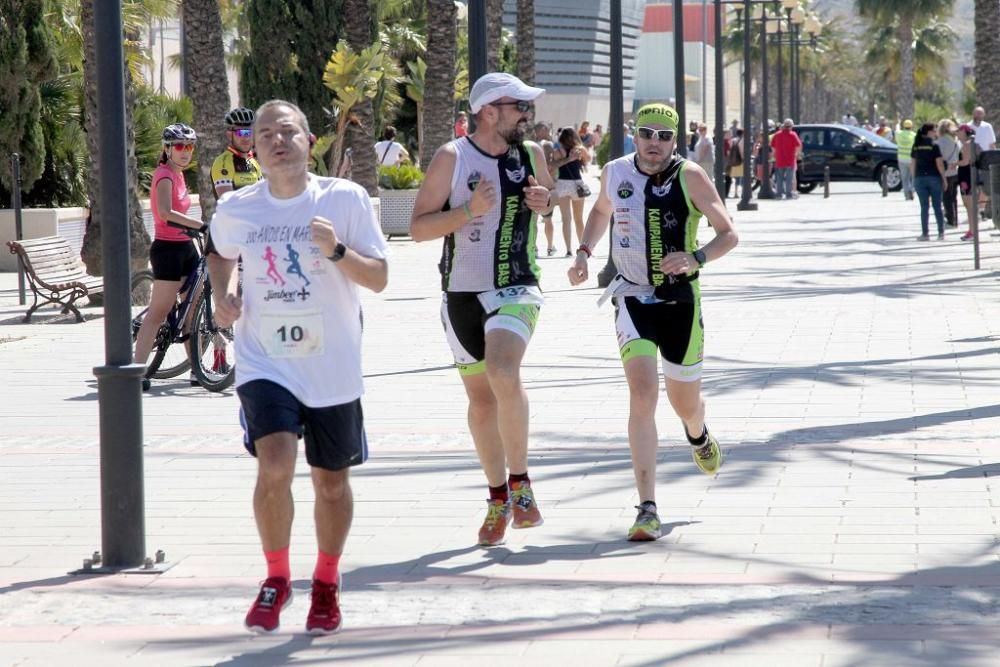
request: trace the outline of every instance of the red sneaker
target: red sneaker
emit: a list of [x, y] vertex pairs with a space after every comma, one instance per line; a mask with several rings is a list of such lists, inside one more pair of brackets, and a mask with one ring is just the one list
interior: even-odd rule
[[512, 513], [510, 501], [496, 500], [487, 500], [488, 506], [487, 514], [478, 536], [478, 544], [482, 546], [495, 546], [504, 543], [507, 525], [512, 521]]
[[315, 635], [323, 635], [335, 633], [341, 629], [342, 617], [339, 605], [339, 597], [342, 580], [339, 576], [337, 584], [330, 584], [314, 579], [312, 583], [311, 604], [306, 622], [306, 632]]
[[259, 595], [251, 607], [245, 619], [245, 627], [252, 632], [261, 633], [271, 633], [277, 631], [280, 626], [280, 612], [292, 602], [292, 589], [288, 580], [280, 577], [269, 577], [262, 584]]
[[512, 482], [511, 487], [511, 500], [513, 519], [513, 528], [517, 529], [534, 527], [542, 525], [543, 519], [538, 508], [533, 492], [528, 482]]

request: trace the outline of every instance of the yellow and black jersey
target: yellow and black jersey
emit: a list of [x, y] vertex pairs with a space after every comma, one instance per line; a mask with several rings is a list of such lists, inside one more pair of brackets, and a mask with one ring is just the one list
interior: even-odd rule
[[254, 184], [263, 178], [262, 170], [251, 152], [245, 157], [230, 147], [222, 154], [215, 159], [212, 169], [212, 178], [215, 188], [224, 187], [230, 187], [235, 190]]

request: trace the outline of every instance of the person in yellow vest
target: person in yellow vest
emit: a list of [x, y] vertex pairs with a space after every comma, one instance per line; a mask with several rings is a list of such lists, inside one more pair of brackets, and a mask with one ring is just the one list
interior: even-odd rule
[[911, 171], [911, 158], [913, 146], [916, 138], [916, 133], [912, 130], [913, 124], [911, 120], [907, 119], [903, 121], [902, 128], [896, 135], [896, 141], [898, 148], [898, 158], [899, 169], [902, 179], [902, 188], [904, 195], [907, 200], [912, 200], [914, 197], [914, 186], [913, 177]]
[[224, 118], [229, 143], [226, 150], [214, 160], [211, 174], [216, 195], [218, 199], [225, 193], [255, 184], [263, 177], [261, 169], [254, 156], [253, 149], [254, 142], [253, 133], [254, 112], [248, 108], [238, 107], [229, 111]]

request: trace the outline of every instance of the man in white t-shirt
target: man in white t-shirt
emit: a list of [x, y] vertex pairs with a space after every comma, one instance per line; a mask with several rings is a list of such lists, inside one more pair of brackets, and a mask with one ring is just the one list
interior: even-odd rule
[[992, 150], [996, 149], [996, 135], [993, 127], [989, 122], [985, 121], [985, 112], [984, 108], [980, 106], [975, 108], [973, 112], [973, 125], [976, 130], [974, 139], [980, 151]]
[[[299, 437], [303, 438], [315, 493], [315, 520], [319, 552], [313, 576], [312, 599], [305, 630], [318, 635], [337, 631], [341, 625], [339, 562], [351, 524], [353, 505], [348, 470], [368, 458], [362, 411], [361, 314], [358, 285], [380, 292], [387, 284], [386, 246], [365, 190], [352, 182], [308, 174], [311, 141], [307, 121], [298, 106], [274, 99], [257, 110], [254, 129], [258, 159], [267, 178], [221, 198], [210, 228], [212, 245], [208, 259], [218, 325], [235, 325], [236, 381], [247, 448], [259, 461], [253, 508], [269, 572], [244, 622], [252, 632], [276, 632], [281, 611], [292, 600], [289, 548], [293, 510], [292, 488]], [[243, 258], [242, 297], [238, 296], [237, 258]]]
[[392, 126], [387, 126], [383, 133], [383, 140], [375, 143], [375, 151], [380, 166], [396, 166], [400, 164], [405, 160], [410, 160], [409, 155], [405, 148], [399, 143], [395, 141], [396, 129]]

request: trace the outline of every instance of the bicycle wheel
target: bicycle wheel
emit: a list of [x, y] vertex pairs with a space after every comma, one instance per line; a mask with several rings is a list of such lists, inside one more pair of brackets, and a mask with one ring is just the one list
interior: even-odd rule
[[[147, 374], [151, 377], [161, 379], [176, 377], [191, 367], [184, 345], [174, 344], [169, 326], [165, 322], [157, 332], [150, 359], [147, 365]], [[147, 311], [151, 295], [154, 278], [151, 271], [145, 270], [137, 273], [133, 276], [131, 284], [131, 296], [132, 310], [131, 331], [133, 343]]]
[[235, 380], [235, 361], [232, 329], [220, 329], [215, 325], [211, 305], [211, 291], [206, 287], [195, 306], [195, 313], [192, 324], [191, 348], [193, 364], [192, 369], [195, 377], [202, 386], [209, 391], [220, 392], [231, 386]]

